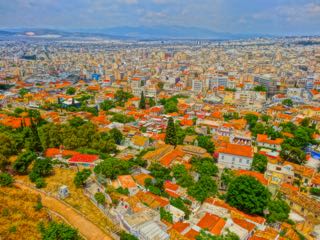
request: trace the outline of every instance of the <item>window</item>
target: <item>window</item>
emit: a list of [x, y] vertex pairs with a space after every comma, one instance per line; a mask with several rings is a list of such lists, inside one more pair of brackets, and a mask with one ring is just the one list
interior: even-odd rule
[[242, 159], [240, 157], [239, 162], [242, 163]]
[[250, 162], [250, 160], [247, 160], [246, 163], [249, 164]]
[[232, 157], [232, 162], [235, 162], [235, 157]]
[[222, 154], [221, 159], [224, 160], [224, 155], [223, 156]]

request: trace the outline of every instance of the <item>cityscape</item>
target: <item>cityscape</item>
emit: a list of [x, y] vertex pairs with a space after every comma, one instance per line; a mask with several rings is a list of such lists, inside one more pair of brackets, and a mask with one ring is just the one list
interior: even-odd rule
[[[320, 33], [318, 28], [320, 21], [320, 5], [318, 1], [276, 1], [260, 4], [252, 0], [242, 4], [229, 0], [222, 3], [218, 0], [186, 1], [155, 0], [105, 1], [49, 1], [15, 0], [10, 3], [0, 0], [0, 11], [5, 12], [15, 5], [11, 18], [6, 12], [0, 23], [0, 240], [110, 240], [320, 240]], [[199, 12], [189, 13], [192, 8]], [[267, 15], [274, 10], [274, 16]]]

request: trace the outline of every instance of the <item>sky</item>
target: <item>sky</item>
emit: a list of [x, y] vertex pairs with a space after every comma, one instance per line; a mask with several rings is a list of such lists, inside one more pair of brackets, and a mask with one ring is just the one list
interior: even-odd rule
[[297, 35], [306, 34], [311, 35], [320, 34], [320, 0], [0, 0], [0, 28], [33, 27], [37, 28], [74, 29], [94, 29], [125, 26], [177, 26], [205, 28], [219, 32], [240, 33], [254, 33], [284, 35]]

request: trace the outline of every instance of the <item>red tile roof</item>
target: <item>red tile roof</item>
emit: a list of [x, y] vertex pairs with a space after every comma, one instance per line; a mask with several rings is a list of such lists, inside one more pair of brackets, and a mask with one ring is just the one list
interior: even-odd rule
[[258, 172], [247, 170], [236, 170], [236, 175], [245, 175], [250, 176], [255, 178], [261, 183], [264, 185], [267, 185], [268, 183], [268, 182], [264, 177], [264, 175]]
[[75, 155], [71, 158], [69, 159], [69, 163], [92, 163], [100, 158], [99, 157], [98, 155], [82, 154], [77, 154]]
[[222, 153], [233, 155], [242, 156], [250, 158], [254, 157], [253, 156], [253, 148], [250, 146], [241, 145], [233, 144], [227, 144], [226, 147], [219, 149], [219, 152]]
[[208, 229], [212, 234], [216, 235], [220, 235], [226, 223], [226, 221], [218, 216], [213, 214], [207, 213], [206, 213], [204, 217], [198, 222], [197, 226], [198, 226], [203, 229]]

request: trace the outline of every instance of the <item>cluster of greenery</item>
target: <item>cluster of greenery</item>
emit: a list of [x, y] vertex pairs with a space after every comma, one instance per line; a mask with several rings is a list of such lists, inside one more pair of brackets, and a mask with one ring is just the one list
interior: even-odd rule
[[223, 116], [225, 121], [229, 121], [235, 119], [239, 119], [240, 117], [239, 118], [239, 113], [237, 112], [231, 112], [229, 113], [224, 113]]
[[119, 113], [115, 113], [110, 120], [113, 122], [125, 123], [134, 122], [135, 120], [133, 116], [128, 116], [124, 114]]
[[120, 194], [128, 196], [129, 194], [129, 190], [126, 188], [125, 188], [120, 187], [116, 189], [116, 192], [120, 193]]
[[252, 170], [262, 173], [264, 173], [266, 170], [268, 161], [266, 156], [265, 156], [261, 154], [255, 153], [254, 156], [252, 166], [251, 165]]
[[6, 173], [0, 173], [0, 187], [6, 186], [10, 186], [14, 181], [13, 177], [10, 174]]
[[152, 163], [149, 168], [149, 170], [154, 178], [152, 181], [150, 178], [149, 178], [145, 180], [145, 185], [148, 190], [153, 193], [157, 195], [163, 196], [167, 196], [167, 195], [164, 191], [164, 190], [163, 186], [165, 181], [173, 179], [170, 173], [170, 169], [166, 168], [161, 165], [157, 163]]
[[35, 159], [31, 172], [29, 173], [29, 177], [32, 182], [35, 182], [37, 188], [41, 188], [46, 186], [46, 184], [43, 178], [50, 175], [53, 169], [53, 165], [51, 159], [47, 158], [41, 159], [42, 158], [38, 158], [36, 159]]
[[111, 100], [104, 100], [104, 101], [100, 103], [100, 108], [105, 111], [108, 111], [116, 106], [114, 102]]
[[160, 103], [165, 106], [164, 107], [165, 113], [169, 113], [178, 112], [178, 106], [177, 108], [178, 103], [178, 99], [181, 98], [187, 98], [187, 96], [181, 95], [176, 95], [168, 99], [162, 99], [161, 98]]
[[270, 199], [271, 195], [269, 192], [259, 181], [252, 177], [243, 175], [235, 178], [230, 184], [226, 196], [226, 201], [232, 206], [236, 208], [249, 214], [253, 214], [262, 215]]
[[317, 196], [319, 196], [320, 198], [320, 188], [312, 188], [314, 187], [310, 188], [310, 194]]
[[103, 205], [105, 204], [106, 199], [104, 194], [100, 192], [96, 192], [98, 193], [95, 193], [94, 197], [98, 204]]
[[171, 213], [166, 211], [165, 209], [161, 207], [160, 210], [160, 218], [170, 223], [173, 223], [173, 217]]
[[213, 142], [212, 141], [210, 136], [204, 136], [202, 135], [197, 137], [198, 146], [203, 148], [207, 150], [207, 152], [212, 154], [213, 152], [214, 154], [215, 147]]
[[131, 93], [123, 91], [124, 90], [119, 90], [115, 93], [115, 97], [116, 105], [120, 106], [124, 106], [124, 105], [128, 100], [129, 99], [133, 97], [133, 95]]
[[66, 94], [70, 95], [74, 95], [76, 93], [76, 89], [74, 87], [70, 87], [66, 90]]
[[181, 210], [185, 213], [185, 219], [189, 219], [190, 214], [191, 212], [188, 206], [186, 206], [186, 203], [180, 198], [173, 198], [170, 200], [170, 204], [175, 207]]
[[235, 89], [237, 88], [227, 88], [229, 87], [225, 88], [225, 91], [234, 92], [238, 91]]
[[293, 106], [293, 101], [290, 99], [286, 99], [282, 101], [282, 103], [284, 106], [291, 107]]
[[81, 148], [87, 148], [91, 149], [96, 150], [102, 153], [113, 153], [117, 152], [115, 142], [112, 135], [107, 133], [99, 133], [97, 126], [88, 121], [87, 122], [78, 117], [75, 118], [70, 120], [68, 123], [59, 125], [51, 123], [46, 124], [38, 128], [39, 137], [42, 148], [45, 149], [53, 147], [58, 147], [62, 145], [67, 149], [74, 150]]
[[199, 235], [196, 238], [196, 240], [238, 240], [240, 239], [236, 234], [232, 232], [228, 232], [227, 234], [218, 236], [207, 233], [203, 230], [201, 230]]
[[33, 152], [29, 150], [30, 151], [23, 152], [19, 154], [17, 159], [14, 163], [13, 166], [13, 170], [19, 174], [23, 175], [26, 174], [27, 174], [28, 168], [32, 163], [34, 161], [37, 159], [37, 155]]
[[42, 237], [42, 240], [65, 239], [63, 240], [81, 240], [83, 239], [79, 234], [77, 230], [63, 223], [51, 222], [50, 222], [47, 227], [43, 224], [44, 223], [39, 224], [39, 229], [41, 233]]
[[285, 139], [281, 146], [282, 150], [281, 149], [280, 155], [283, 159], [299, 164], [303, 164], [306, 159], [305, 149], [308, 145], [317, 144], [317, 142], [313, 139], [312, 134], [319, 132], [315, 128], [315, 126], [311, 123], [309, 118], [305, 118], [300, 124], [299, 126], [291, 122], [283, 123], [280, 126], [283, 132], [287, 132], [292, 134], [294, 138], [285, 138]]
[[182, 145], [186, 136], [195, 135], [196, 133], [194, 127], [190, 127], [182, 128], [179, 123], [180, 122], [176, 121], [175, 128], [177, 141], [177, 145]]
[[259, 85], [257, 87], [256, 85], [253, 89], [254, 91], [261, 92], [267, 92], [267, 91], [266, 87]]
[[174, 121], [172, 117], [171, 116], [168, 120], [167, 126], [166, 129], [165, 143], [168, 144], [176, 146], [177, 144], [177, 139], [175, 126]]
[[176, 179], [177, 184], [178, 184], [183, 187], [187, 187], [192, 185], [194, 182], [192, 177], [188, 172], [185, 166], [181, 164], [176, 164], [178, 165], [174, 165], [172, 168], [173, 177]]
[[130, 164], [129, 162], [121, 160], [116, 158], [110, 157], [108, 157], [102, 161], [94, 168], [94, 172], [98, 175], [103, 177], [104, 178], [116, 179], [118, 175], [124, 175], [129, 174], [131, 165]]
[[123, 231], [123, 232], [120, 233], [120, 240], [140, 240], [138, 238], [134, 236]]
[[259, 181], [252, 177], [243, 175], [233, 178], [229, 184], [228, 190], [226, 196], [226, 202], [232, 206], [244, 212], [249, 214], [258, 215], [266, 217], [267, 221], [271, 223], [287, 221], [289, 216], [290, 208], [286, 202], [280, 199], [272, 200], [271, 198], [271, 194], [266, 187], [262, 185]]
[[76, 174], [75, 179], [74, 177], [74, 182], [75, 186], [79, 188], [79, 187], [83, 187], [85, 184], [87, 180], [90, 176], [91, 174], [91, 170], [89, 169], [83, 169], [82, 171], [78, 171]]

